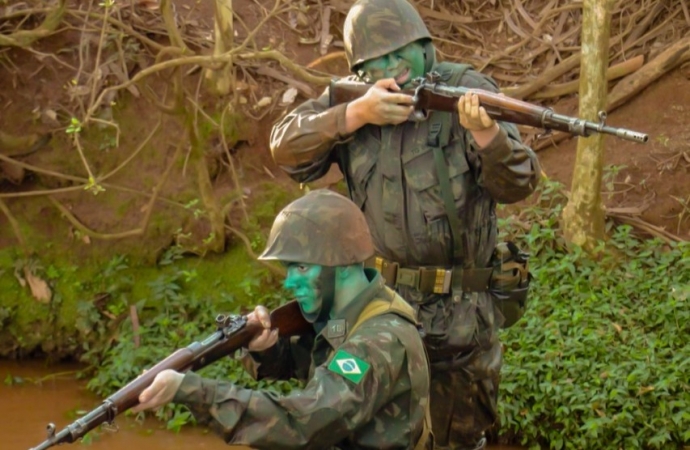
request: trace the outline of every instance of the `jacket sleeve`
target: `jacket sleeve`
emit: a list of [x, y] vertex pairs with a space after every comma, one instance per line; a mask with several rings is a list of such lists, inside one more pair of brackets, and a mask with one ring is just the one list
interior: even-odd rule
[[330, 370], [325, 364], [316, 368], [314, 375], [304, 389], [282, 395], [267, 391], [245, 389], [224, 381], [204, 379], [193, 373], [187, 373], [173, 401], [187, 405], [200, 423], [210, 423], [223, 437], [228, 444], [241, 444], [260, 449], [326, 449], [344, 440], [362, 425], [369, 423], [377, 412], [390, 398], [396, 381], [404, 369], [405, 349], [401, 342], [391, 333], [384, 333], [363, 327], [339, 348], [370, 365], [359, 382], [354, 382]]
[[329, 107], [329, 92], [327, 88], [319, 98], [305, 102], [289, 113], [272, 128], [270, 139], [270, 147], [274, 160], [290, 177], [299, 182], [306, 182], [315, 180], [326, 174], [333, 161], [331, 154], [336, 144], [346, 141], [349, 137], [346, 132], [345, 125], [345, 116], [347, 104], [340, 104], [333, 107]]
[[251, 352], [244, 349], [241, 355], [241, 361], [246, 371], [256, 380], [271, 379], [288, 380], [294, 378], [304, 381], [307, 377], [308, 368], [311, 360], [309, 352], [313, 345], [313, 335], [308, 334], [288, 339], [283, 337], [272, 347], [262, 352]]
[[[479, 185], [486, 189], [494, 200], [499, 203], [512, 203], [522, 200], [531, 194], [537, 187], [541, 173], [541, 169], [535, 152], [530, 148], [522, 143], [518, 129], [514, 124], [498, 121], [499, 133], [486, 147], [479, 149], [470, 132], [463, 130], [470, 145], [468, 152], [468, 158], [476, 173]], [[487, 76], [475, 72], [471, 72], [474, 78], [472, 87], [493, 92], [500, 92], [498, 86]]]

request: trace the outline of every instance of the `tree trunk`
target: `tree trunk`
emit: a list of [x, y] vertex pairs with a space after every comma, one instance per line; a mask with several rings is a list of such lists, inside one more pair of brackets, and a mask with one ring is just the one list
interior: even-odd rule
[[204, 255], [208, 251], [216, 253], [222, 253], [225, 249], [225, 218], [222, 213], [222, 209], [214, 192], [213, 186], [204, 155], [204, 146], [200, 140], [194, 125], [193, 112], [188, 112], [185, 117], [186, 127], [188, 131], [190, 144], [189, 162], [196, 172], [196, 179], [200, 197], [210, 225], [210, 233], [207, 237], [203, 239], [201, 249], [197, 248], [195, 252]]
[[[232, 50], [234, 39], [233, 16], [232, 0], [215, 0], [215, 38], [214, 55], [220, 55]], [[234, 82], [234, 77], [232, 69], [232, 62], [228, 62], [219, 70], [206, 69], [205, 77], [208, 82], [210, 90], [219, 95], [226, 95], [231, 92]]]
[[[605, 235], [605, 210], [602, 203], [601, 190], [603, 167], [604, 136], [597, 133], [589, 137], [578, 139], [576, 162], [572, 182], [570, 199], [563, 212], [564, 232], [567, 241], [591, 251]], [[584, 0], [583, 7], [582, 48], [582, 60], [580, 78], [580, 105], [579, 116], [591, 121], [598, 121], [598, 112], [605, 110], [607, 93], [606, 70], [608, 66], [609, 41], [612, 0]]]

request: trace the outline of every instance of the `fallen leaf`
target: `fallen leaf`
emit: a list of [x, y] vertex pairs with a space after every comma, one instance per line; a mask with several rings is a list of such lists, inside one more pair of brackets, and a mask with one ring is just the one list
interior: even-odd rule
[[265, 107], [271, 104], [272, 102], [272, 98], [267, 96], [262, 98], [257, 102], [256, 107], [259, 108]]
[[59, 121], [58, 120], [56, 111], [55, 111], [51, 109], [45, 109], [41, 114], [41, 120], [43, 124], [59, 125]]
[[298, 93], [297, 89], [293, 87], [289, 87], [283, 94], [281, 101], [281, 106], [286, 106], [292, 104], [295, 100]]
[[36, 299], [42, 303], [49, 303], [52, 297], [52, 292], [46, 281], [35, 275], [31, 271], [28, 267], [24, 267], [24, 276], [30, 288], [32, 294]]
[[136, 6], [142, 7], [148, 10], [153, 11], [158, 10], [160, 6], [158, 0], [139, 0], [135, 3], [135, 7]]

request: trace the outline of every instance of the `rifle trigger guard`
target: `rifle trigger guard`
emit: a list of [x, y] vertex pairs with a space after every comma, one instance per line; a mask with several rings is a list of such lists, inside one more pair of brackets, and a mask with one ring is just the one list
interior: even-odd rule
[[420, 98], [419, 94], [423, 88], [425, 88], [427, 81], [422, 79], [415, 88], [413, 98], [413, 104], [414, 110], [409, 116], [408, 120], [415, 122], [420, 122], [428, 119], [429, 115], [429, 111], [422, 109], [418, 109], [417, 107]]

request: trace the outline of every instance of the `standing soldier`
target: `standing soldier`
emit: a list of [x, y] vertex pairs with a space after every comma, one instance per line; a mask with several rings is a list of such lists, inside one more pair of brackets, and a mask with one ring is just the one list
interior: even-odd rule
[[[276, 163], [299, 183], [321, 178], [335, 162], [345, 177], [351, 199], [362, 209], [372, 233], [377, 254], [369, 263], [379, 268], [388, 283], [415, 308], [426, 333], [425, 341], [431, 362], [431, 407], [433, 432], [440, 448], [481, 449], [487, 444], [483, 433], [497, 421], [497, 394], [502, 353], [497, 331], [504, 319], [498, 299], [512, 298], [516, 291], [492, 298], [489, 288], [493, 288], [492, 269], [497, 234], [496, 203], [513, 203], [525, 198], [536, 189], [540, 169], [535, 153], [521, 142], [516, 126], [491, 120], [474, 93], [459, 98], [457, 113], [433, 112], [425, 122], [407, 121], [413, 109], [411, 96], [398, 92], [416, 78], [436, 71], [446, 84], [499, 92], [494, 81], [464, 65], [436, 61], [430, 34], [416, 10], [405, 0], [359, 0], [351, 7], [344, 24], [344, 44], [352, 78], [375, 83], [365, 95], [349, 103], [330, 107], [328, 89], [317, 99], [304, 102], [273, 127], [270, 146]], [[527, 279], [521, 279], [522, 291], [515, 296], [526, 295]], [[516, 320], [506, 312], [508, 323]]]
[[288, 205], [275, 220], [266, 249], [259, 259], [281, 261], [287, 268], [285, 287], [293, 293], [306, 320], [314, 325], [314, 333], [303, 336], [297, 341], [278, 339], [277, 330], [271, 330], [269, 312], [259, 305], [248, 317], [248, 321], [259, 321], [266, 329], [249, 344], [250, 352], [246, 359], [256, 378], [298, 378], [309, 381], [305, 388], [283, 395], [260, 390], [243, 389], [228, 382], [204, 379], [192, 372], [184, 375], [171, 370], [162, 371], [139, 397], [141, 403], [134, 411], [154, 408], [171, 401], [188, 405], [198, 422], [211, 424], [228, 443], [247, 445], [257, 449], [315, 449], [383, 449], [422, 450], [433, 446], [429, 434], [429, 372], [423, 344], [416, 325], [414, 310], [385, 284], [377, 271], [363, 268], [363, 262], [375, 252], [363, 213], [347, 198], [327, 190], [315, 190]]

